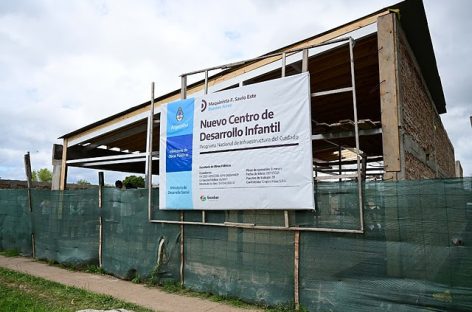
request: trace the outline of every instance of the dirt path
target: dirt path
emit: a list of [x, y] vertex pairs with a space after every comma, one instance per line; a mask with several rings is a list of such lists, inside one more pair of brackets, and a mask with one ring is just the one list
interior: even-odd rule
[[0, 266], [9, 269], [39, 277], [66, 285], [82, 288], [94, 292], [109, 295], [122, 300], [140, 305], [144, 307], [158, 311], [167, 312], [178, 312], [185, 311], [200, 312], [220, 311], [224, 312], [257, 311], [238, 308], [198, 298], [166, 293], [156, 288], [151, 288], [125, 281], [106, 275], [101, 275], [79, 272], [74, 272], [34, 261], [30, 258], [18, 257], [8, 257], [0, 256]]

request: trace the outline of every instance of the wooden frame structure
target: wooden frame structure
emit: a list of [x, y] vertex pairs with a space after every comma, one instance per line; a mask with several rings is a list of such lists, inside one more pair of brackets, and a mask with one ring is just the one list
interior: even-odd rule
[[[383, 9], [329, 31], [282, 48], [257, 58], [235, 63], [212, 67], [200, 72], [205, 75], [203, 80], [187, 86], [186, 77], [197, 72], [187, 73], [181, 76], [183, 88], [152, 100], [62, 136], [63, 144], [61, 159], [59, 188], [64, 190], [67, 180], [67, 167], [72, 166], [104, 170], [154, 174], [158, 174], [159, 124], [160, 106], [183, 97], [217, 91], [297, 73], [305, 68], [311, 73], [313, 135], [316, 145], [314, 149], [314, 174], [318, 180], [341, 180], [340, 173], [345, 179], [355, 177], [349, 173], [362, 168], [362, 177], [376, 177], [395, 180], [405, 178], [405, 146], [402, 136], [402, 109], [399, 72], [399, 33], [404, 32], [413, 53], [431, 99], [437, 113], [445, 113], [445, 103], [423, 6], [421, 0], [408, 0]], [[353, 48], [356, 77], [351, 83], [357, 87], [358, 101], [356, 123], [352, 118], [352, 97], [349, 93], [350, 79], [349, 46], [341, 42], [308, 55], [308, 62], [303, 64], [301, 56], [297, 56], [294, 51], [325, 44], [350, 35], [356, 40]], [[150, 127], [155, 134], [148, 142], [147, 137]], [[225, 69], [211, 76], [211, 72], [221, 68]], [[362, 157], [359, 163], [355, 153], [360, 153]], [[150, 113], [155, 117], [148, 124]], [[145, 152], [150, 149], [155, 151], [150, 155]], [[145, 172], [152, 166], [152, 172]]]

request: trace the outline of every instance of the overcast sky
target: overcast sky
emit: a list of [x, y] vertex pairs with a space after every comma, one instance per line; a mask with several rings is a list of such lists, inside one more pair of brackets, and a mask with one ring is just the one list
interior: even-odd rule
[[[157, 96], [179, 88], [181, 73], [229, 62], [254, 57], [327, 30], [375, 11], [399, 1], [370, 0], [292, 1], [283, 0], [249, 1], [160, 1], [152, 0], [126, 1], [122, 0], [98, 1], [1, 0], [0, 8], [0, 178], [5, 179], [24, 179], [23, 156], [26, 151], [31, 151], [33, 169], [51, 168], [51, 148], [59, 136], [148, 100], [150, 96], [150, 81], [157, 81]], [[469, 15], [472, 10], [472, 0], [425, 0], [425, 7], [446, 99], [448, 113], [441, 116], [455, 149], [456, 158], [462, 162], [465, 175], [472, 176], [472, 131], [469, 117], [472, 113], [471, 93], [472, 79], [472, 49], [469, 31], [472, 27]], [[73, 169], [69, 173], [69, 183], [84, 178], [96, 184], [96, 171]], [[118, 176], [107, 174], [108, 184]]]

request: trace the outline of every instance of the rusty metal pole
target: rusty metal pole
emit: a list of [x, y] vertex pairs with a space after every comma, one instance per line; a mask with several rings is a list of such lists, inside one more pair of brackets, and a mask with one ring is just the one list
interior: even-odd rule
[[300, 230], [299, 232], [298, 230], [294, 232], [294, 299], [295, 309], [297, 312], [300, 308], [299, 295], [299, 248], [300, 234]]
[[99, 215], [99, 266], [101, 269], [103, 266], [103, 219], [102, 215], [103, 199], [104, 175], [104, 172], [98, 172], [99, 187], [98, 191], [99, 195], [98, 201]]

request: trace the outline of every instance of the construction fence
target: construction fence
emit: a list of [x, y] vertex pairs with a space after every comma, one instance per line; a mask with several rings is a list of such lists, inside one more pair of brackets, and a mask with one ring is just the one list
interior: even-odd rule
[[[219, 226], [148, 223], [147, 190], [122, 190], [106, 188], [101, 192], [97, 189], [65, 191], [31, 190], [31, 210], [28, 190], [0, 190], [0, 250], [16, 249], [23, 255], [70, 265], [101, 264], [106, 272], [122, 278], [152, 278], [158, 282], [182, 282], [188, 288], [270, 305], [298, 303], [309, 311], [472, 311], [472, 178], [456, 179], [386, 182], [367, 182], [363, 185], [365, 230], [363, 234], [347, 233], [258, 229]], [[294, 211], [289, 213], [290, 226], [313, 228], [359, 229], [360, 225], [357, 185], [354, 181], [335, 183], [317, 183], [315, 190], [316, 211]], [[261, 225], [284, 225], [284, 214], [280, 211], [255, 211], [214, 211], [206, 213], [206, 221], [213, 223], [247, 223]], [[153, 199], [152, 219], [180, 220], [180, 211], [159, 211], [157, 189]], [[186, 211], [183, 215], [184, 221], [201, 220], [201, 211]]]

